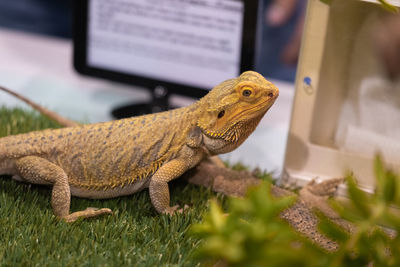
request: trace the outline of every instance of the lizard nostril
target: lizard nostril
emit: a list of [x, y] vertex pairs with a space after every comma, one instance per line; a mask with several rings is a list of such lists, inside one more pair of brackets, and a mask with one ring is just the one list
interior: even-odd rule
[[268, 92], [268, 97], [273, 97], [274, 95], [271, 91], [269, 94]]

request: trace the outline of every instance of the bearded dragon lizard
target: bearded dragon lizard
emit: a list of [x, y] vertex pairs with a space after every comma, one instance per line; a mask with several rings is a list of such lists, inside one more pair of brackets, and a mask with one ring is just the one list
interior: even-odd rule
[[215, 87], [205, 96], [190, 106], [164, 112], [101, 123], [71, 126], [66, 128], [38, 131], [0, 138], [0, 175], [5, 174], [12, 175], [13, 179], [34, 184], [52, 185], [51, 205], [55, 216], [71, 223], [79, 218], [86, 218], [111, 213], [110, 209], [99, 209], [89, 208], [85, 210], [70, 213], [70, 196], [97, 199], [104, 199], [132, 194], [148, 187], [152, 204], [159, 213], [173, 214], [178, 206], [171, 207], [168, 182], [178, 177], [207, 157], [232, 151], [241, 144], [254, 130], [264, 115], [278, 97], [279, 91], [273, 84], [256, 72], [246, 71], [236, 78], [225, 81]]

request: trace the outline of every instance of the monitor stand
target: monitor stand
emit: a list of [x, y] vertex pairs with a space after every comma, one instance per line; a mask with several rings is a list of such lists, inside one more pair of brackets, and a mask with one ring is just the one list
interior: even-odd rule
[[111, 112], [113, 117], [119, 119], [137, 116], [147, 114], [170, 110], [174, 108], [169, 103], [170, 92], [164, 86], [158, 86], [153, 89], [155, 90], [150, 90], [152, 93], [152, 99], [150, 102], [144, 103], [131, 104], [114, 108]]

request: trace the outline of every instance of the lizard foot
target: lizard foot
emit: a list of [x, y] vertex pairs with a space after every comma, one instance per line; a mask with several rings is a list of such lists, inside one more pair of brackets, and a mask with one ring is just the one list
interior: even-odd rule
[[185, 204], [183, 208], [179, 208], [179, 205], [176, 205], [171, 207], [167, 207], [164, 211], [163, 213], [171, 216], [172, 215], [177, 214], [181, 214], [185, 211], [189, 209], [189, 206]]
[[314, 195], [321, 196], [334, 196], [340, 184], [344, 182], [344, 178], [335, 178], [331, 179], [325, 180], [317, 184], [315, 180], [313, 180], [307, 184], [303, 189], [308, 191]]
[[307, 203], [309, 207], [318, 209], [322, 212], [327, 216], [332, 219], [338, 218], [339, 216], [331, 207], [327, 202], [328, 198], [333, 196], [337, 190], [338, 186], [342, 183], [344, 179], [339, 178], [332, 179], [326, 180], [320, 183], [316, 183], [314, 179], [308, 184], [300, 190], [299, 194], [301, 199], [306, 203]]
[[66, 216], [62, 217], [66, 222], [70, 223], [75, 221], [80, 218], [88, 218], [104, 215], [112, 214], [112, 212], [110, 209], [106, 208], [99, 209], [90, 207], [86, 209], [85, 210], [72, 213]]

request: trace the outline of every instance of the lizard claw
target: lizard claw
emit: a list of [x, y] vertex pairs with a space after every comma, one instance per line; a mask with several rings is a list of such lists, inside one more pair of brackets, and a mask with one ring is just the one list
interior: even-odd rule
[[174, 215], [178, 213], [181, 214], [185, 212], [185, 211], [189, 209], [189, 206], [185, 204], [183, 208], [179, 208], [179, 205], [176, 205], [171, 207], [167, 207], [164, 211], [163, 213], [172, 216], [170, 215]]

